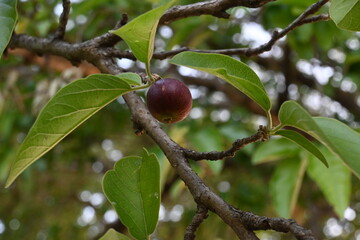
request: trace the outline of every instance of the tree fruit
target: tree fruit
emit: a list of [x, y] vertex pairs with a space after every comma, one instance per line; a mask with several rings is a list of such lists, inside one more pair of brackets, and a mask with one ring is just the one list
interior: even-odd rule
[[190, 91], [186, 85], [182, 82], [178, 80], [170, 78], [166, 78], [157, 81], [150, 87], [147, 93], [147, 105], [149, 110], [153, 117], [161, 122], [166, 123], [175, 123], [180, 121], [187, 117], [191, 109], [192, 105], [192, 99]]

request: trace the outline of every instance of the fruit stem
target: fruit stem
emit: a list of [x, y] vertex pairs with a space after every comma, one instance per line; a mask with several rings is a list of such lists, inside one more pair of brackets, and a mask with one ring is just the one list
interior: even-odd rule
[[154, 83], [150, 82], [146, 84], [141, 86], [132, 88], [133, 91], [144, 89], [149, 87]]
[[155, 80], [152, 75], [150, 69], [150, 64], [148, 61], [146, 64], [145, 62], [146, 68], [146, 72], [149, 78], [151, 83], [154, 83], [155, 81]]
[[271, 130], [272, 128], [272, 119], [271, 114], [269, 109], [268, 111], [266, 111], [267, 118], [268, 124], [267, 128], [269, 129], [267, 130]]

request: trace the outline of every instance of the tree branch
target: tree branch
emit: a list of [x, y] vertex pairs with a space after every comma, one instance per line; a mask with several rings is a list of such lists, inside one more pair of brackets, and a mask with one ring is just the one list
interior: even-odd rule
[[71, 4], [70, 0], [63, 0], [63, 11], [60, 17], [59, 21], [59, 25], [55, 33], [54, 34], [53, 39], [57, 39], [62, 40], [64, 37], [69, 16], [70, 10], [70, 6]]
[[[239, 55], [248, 56], [248, 57], [260, 54], [271, 50], [272, 46], [280, 39], [296, 28], [305, 24], [322, 21], [326, 21], [330, 19], [329, 15], [325, 14], [322, 14], [310, 17], [313, 13], [317, 12], [321, 7], [330, 0], [320, 0], [320, 1], [312, 5], [296, 19], [291, 23], [284, 29], [280, 31], [275, 30], [272, 34], [271, 39], [266, 43], [254, 48], [237, 48], [227, 49], [207, 50], [189, 49], [191, 48], [184, 47], [174, 50], [157, 53], [154, 54], [153, 58], [162, 60], [173, 56], [181, 52], [186, 51], [190, 51], [206, 53], [215, 53], [227, 55]], [[118, 50], [115, 50], [111, 52], [110, 51], [109, 56], [123, 58], [135, 59], [131, 53], [127, 52], [123, 52]], [[215, 7], [215, 5], [210, 5], [207, 7]], [[197, 4], [203, 4], [202, 2]], [[186, 6], [191, 6], [190, 4]]]
[[196, 160], [194, 161], [203, 160], [219, 160], [228, 157], [233, 157], [237, 151], [249, 144], [252, 143], [260, 141], [266, 141], [269, 137], [266, 127], [260, 125], [258, 130], [257, 133], [249, 137], [237, 140], [233, 143], [231, 148], [225, 151], [217, 152], [218, 151], [204, 152], [197, 152], [193, 150], [185, 149], [183, 147], [184, 156], [189, 159]]
[[175, 6], [166, 11], [164, 15], [161, 18], [159, 22], [161, 24], [168, 24], [174, 21], [193, 16], [210, 15], [221, 18], [229, 18], [230, 15], [225, 10], [235, 7], [241, 6], [251, 8], [257, 8], [262, 6], [267, 3], [276, 0], [213, 0], [211, 1], [202, 2], [181, 6]]
[[[281, 38], [294, 29], [304, 24], [320, 21], [329, 20], [329, 16], [325, 14], [309, 17], [312, 14], [319, 10], [328, 0], [320, 0], [320, 1], [312, 5], [302, 14], [284, 29], [281, 31], [274, 31], [271, 38], [267, 43], [255, 48], [238, 48], [228, 49], [206, 50], [191, 49], [184, 47], [174, 50], [154, 53], [153, 58], [162, 60], [173, 56], [184, 51], [190, 51], [208, 53], [215, 53], [227, 55], [236, 55], [253, 56], [271, 50], [272, 46]], [[222, 15], [219, 13], [233, 7], [242, 6], [256, 8], [275, 0], [239, 0], [235, 1], [227, 0], [211, 0], [213, 1], [203, 2], [182, 6], [175, 6], [167, 11], [160, 20], [160, 23], [167, 24], [174, 21], [192, 16], [197, 16], [206, 14], [215, 16]], [[91, 45], [110, 47], [116, 44], [121, 38], [114, 34], [110, 33], [106, 33], [91, 40]], [[65, 29], [68, 17], [68, 12], [66, 12], [70, 5], [70, 1], [64, 1], [64, 11], [60, 18], [60, 25], [55, 35], [55, 39], [62, 39]], [[126, 58], [136, 60], [136, 59], [132, 53], [127, 51], [121, 51], [114, 48], [109, 48], [105, 50], [102, 53], [104, 57], [109, 57]], [[117, 28], [127, 23], [127, 15], [124, 14], [122, 19], [115, 28]], [[37, 52], [41, 52], [40, 48]]]
[[324, 15], [321, 15], [307, 19], [307, 17], [313, 14], [318, 11], [321, 7], [329, 1], [330, 0], [319, 0], [321, 1], [315, 3], [312, 5], [290, 24], [284, 29], [281, 31], [274, 31], [272, 35], [272, 37], [269, 42], [262, 45], [256, 48], [249, 49], [245, 50], [244, 55], [249, 56], [257, 55], [266, 51], [269, 51], [276, 41], [283, 37], [288, 33], [294, 29], [304, 24], [317, 21], [321, 21], [325, 19], [328, 21], [329, 17], [324, 18]]
[[232, 217], [232, 212], [226, 202], [210, 190], [192, 169], [183, 155], [183, 149], [169, 138], [167, 134], [162, 130], [158, 122], [151, 116], [142, 100], [138, 96], [136, 93], [132, 92], [123, 96], [129, 107], [133, 117], [133, 119], [137, 124], [142, 126], [145, 131], [160, 147], [164, 152], [173, 168], [188, 187], [196, 202], [203, 205], [218, 215], [232, 228], [239, 238], [244, 239], [257, 239], [254, 233], [246, 229], [242, 223], [238, 221], [234, 222]]
[[258, 216], [252, 213], [238, 210], [239, 209], [233, 209], [234, 212], [241, 221], [245, 222], [248, 229], [257, 230], [274, 230], [278, 232], [288, 233], [292, 233], [298, 240], [316, 240], [311, 231], [304, 228], [297, 224], [295, 220], [290, 219], [278, 218], [271, 218]]
[[[291, 232], [299, 239], [313, 240], [315, 238], [309, 238], [309, 233], [291, 220], [283, 219], [279, 225], [270, 223], [278, 221], [268, 218], [260, 217], [250, 213], [241, 211], [235, 208], [227, 203], [207, 187], [200, 177], [193, 171], [184, 155], [184, 149], [174, 142], [169, 137], [161, 128], [157, 120], [152, 117], [141, 98], [134, 92], [124, 95], [124, 98], [132, 114], [133, 121], [139, 126], [156, 142], [166, 155], [170, 163], [180, 177], [188, 187], [195, 201], [215, 213], [227, 224], [231, 227], [240, 239], [258, 240], [253, 230], [264, 230], [273, 229], [277, 231]], [[118, 74], [122, 71], [120, 69], [112, 58], [104, 58], [102, 54], [103, 49], [94, 47], [91, 43], [91, 41], [80, 44], [71, 44], [61, 41], [52, 41], [48, 39], [37, 38], [25, 35], [16, 35], [10, 43], [11, 47], [21, 47], [37, 53], [58, 55], [71, 60], [86, 60], [97, 66], [102, 73]], [[264, 223], [264, 218], [267, 224]]]
[[196, 213], [193, 218], [191, 223], [186, 229], [185, 235], [184, 236], [184, 240], [194, 240], [195, 238], [195, 233], [198, 228], [203, 221], [208, 217], [208, 209], [202, 205], [198, 205], [198, 208]]
[[[184, 153], [184, 149], [174, 142], [161, 128], [157, 120], [152, 117], [144, 103], [141, 99], [134, 91], [125, 95], [124, 98], [132, 114], [132, 119], [137, 126], [145, 131], [164, 152], [173, 168], [182, 180], [186, 184], [196, 203], [205, 209], [209, 209], [220, 217], [225, 223], [229, 225], [240, 239], [254, 240], [258, 240], [254, 232], [256, 230], [265, 230], [272, 229], [276, 231], [293, 233], [297, 239], [305, 240], [314, 240], [310, 232], [297, 224], [292, 220], [261, 217], [248, 212], [241, 211], [230, 205], [212, 191], [194, 171], [190, 166]], [[85, 60], [95, 65], [102, 73], [117, 74], [122, 71], [116, 63], [113, 58], [107, 57], [112, 48], [101, 46], [98, 38], [81, 43], [72, 44], [59, 40], [32, 37], [27, 35], [13, 35], [9, 46], [13, 48], [25, 48], [38, 54], [49, 54], [61, 56], [75, 63]], [[232, 154], [246, 144], [255, 141], [264, 140], [267, 136], [263, 128], [255, 135], [235, 142], [232, 148], [225, 153], [221, 153], [220, 157], [228, 154]], [[195, 153], [187, 153], [187, 157], [210, 157], [219, 153]], [[195, 229], [199, 222], [196, 217], [193, 221]], [[251, 2], [268, 2], [266, 1], [246, 1]], [[198, 213], [199, 217], [204, 213]]]
[[[228, 18], [230, 15], [226, 11], [227, 9], [239, 6], [247, 7], [252, 8], [257, 8], [262, 6], [267, 3], [276, 0], [211, 0], [213, 1], [202, 2], [181, 6], [175, 6], [167, 10], [164, 14], [159, 21], [159, 24], [168, 24], [175, 21], [185, 18], [193, 16], [208, 15], [212, 15], [216, 17], [224, 18]], [[107, 57], [127, 58], [129, 59], [136, 60], [133, 54], [127, 51], [124, 52], [114, 49], [107, 51]], [[108, 38], [120, 40], [120, 39], [116, 34], [106, 33], [92, 40], [101, 43], [111, 42], [113, 45], [107, 43], [106, 46], [112, 46], [116, 43], [116, 40], [107, 40]], [[155, 53], [153, 58], [158, 59], [164, 59], [173, 56], [178, 53], [189, 49], [184, 47], [179, 49], [165, 52], [161, 53]], [[126, 19], [118, 27], [125, 25], [128, 19], [126, 15]], [[123, 21], [125, 17], [123, 14]]]

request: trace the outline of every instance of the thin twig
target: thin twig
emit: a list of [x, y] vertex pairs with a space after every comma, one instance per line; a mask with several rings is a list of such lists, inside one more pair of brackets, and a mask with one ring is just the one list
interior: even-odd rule
[[[239, 6], [247, 7], [252, 8], [257, 8], [262, 6], [267, 3], [276, 0], [239, 0], [235, 1], [231, 0], [211, 0], [187, 5], [179, 6], [175, 6], [167, 10], [164, 14], [159, 21], [159, 24], [168, 24], [175, 21], [185, 18], [193, 16], [207, 15], [211, 15], [222, 18], [228, 18], [230, 15], [226, 11], [227, 9]], [[92, 40], [98, 43], [99, 46], [112, 46], [117, 43], [107, 39], [112, 38], [116, 38], [118, 42], [121, 37], [113, 36], [109, 36], [114, 34], [106, 33]], [[108, 53], [107, 56], [122, 58], [134, 59], [133, 54], [131, 57], [127, 52], [115, 51], [112, 54]], [[127, 22], [127, 15], [123, 15], [121, 23], [118, 27], [125, 25]], [[168, 53], [163, 53], [163, 55], [169, 56], [173, 56], [171, 51]], [[164, 59], [165, 57], [159, 55], [159, 59]], [[182, 48], [182, 52], [186, 49]], [[112, 44], [107, 44], [109, 42]]]
[[[266, 51], [269, 51], [276, 41], [283, 37], [288, 33], [298, 27], [306, 23], [310, 23], [309, 19], [305, 19], [309, 16], [313, 14], [318, 11], [321, 7], [329, 1], [330, 0], [319, 0], [321, 1], [315, 3], [312, 5], [290, 24], [284, 29], [278, 32], [279, 31], [274, 31], [272, 35], [272, 37], [269, 42], [262, 45], [256, 48], [249, 49], [245, 51], [245, 56], [250, 56], [257, 55]], [[321, 18], [310, 18], [310, 20], [317, 21], [322, 20]]]
[[204, 152], [198, 152], [196, 151], [183, 148], [183, 152], [185, 157], [196, 161], [203, 160], [218, 160], [223, 159], [227, 157], [233, 157], [237, 151], [241, 149], [247, 145], [248, 144], [260, 141], [264, 141], [268, 139], [268, 135], [267, 128], [263, 126], [260, 125], [258, 130], [256, 134], [252, 135], [252, 136], [237, 140], [233, 143], [231, 148], [225, 151], [217, 152], [218, 151]]
[[326, 21], [330, 20], [330, 18], [329, 14], [321, 14], [317, 15], [309, 17], [306, 18], [301, 21], [301, 25], [311, 23], [322, 21]]
[[289, 233], [293, 234], [296, 239], [301, 240], [316, 240], [316, 239], [310, 230], [306, 229], [299, 225], [296, 221], [292, 219], [278, 218], [272, 218], [261, 216], [256, 215], [250, 212], [242, 211], [235, 208], [231, 207], [237, 217], [235, 218], [239, 218], [241, 222], [243, 222], [247, 229], [250, 229], [254, 231], [259, 230], [273, 230], [278, 232]]
[[[274, 31], [271, 38], [268, 42], [263, 44], [258, 47], [252, 48], [233, 48], [227, 49], [205, 50], [191, 49], [186, 47], [182, 47], [178, 49], [173, 50], [154, 53], [153, 58], [161, 60], [171, 57], [181, 52], [188, 51], [198, 52], [205, 53], [215, 53], [227, 55], [235, 55], [252, 56], [260, 54], [265, 52], [271, 50], [272, 47], [277, 41], [296, 28], [305, 24], [330, 20], [329, 15], [325, 14], [321, 14], [319, 15], [313, 16], [305, 18], [300, 21], [295, 22], [296, 20], [293, 22], [286, 28], [280, 31]], [[115, 49], [109, 51], [108, 56], [122, 58], [126, 58], [130, 59], [135, 60], [135, 58], [133, 54], [129, 52], [126, 52]]]
[[266, 43], [254, 48], [238, 48], [228, 49], [206, 50], [193, 50], [189, 49], [189, 51], [208, 53], [215, 53], [227, 55], [241, 55], [249, 57], [251, 56], [258, 55], [265, 52], [270, 51], [274, 44], [280, 39], [296, 28], [305, 24], [322, 21], [326, 21], [330, 19], [328, 15], [324, 14], [319, 15], [305, 18], [298, 21], [296, 20], [289, 25], [284, 29], [280, 31], [275, 30], [272, 34], [272, 36], [270, 40]]
[[70, 7], [71, 3], [70, 0], [63, 0], [63, 11], [59, 19], [59, 25], [55, 33], [54, 34], [53, 39], [63, 40], [61, 39], [63, 39], [65, 35], [66, 27], [68, 20], [70, 11]]
[[[249, 213], [245, 213], [238, 210], [227, 203], [217, 195], [209, 188], [205, 184], [191, 168], [188, 163], [184, 155], [183, 149], [170, 139], [168, 135], [163, 131], [156, 120], [151, 116], [142, 100], [136, 93], [133, 92], [123, 95], [132, 113], [133, 119], [160, 147], [165, 153], [168, 159], [180, 177], [188, 187], [196, 202], [203, 205], [221, 217], [225, 223], [229, 225], [240, 239], [257, 239], [253, 232], [255, 230], [264, 230], [273, 229], [276, 231], [291, 232], [299, 239], [315, 239], [301, 236], [311, 236], [308, 230], [302, 228], [291, 220], [286, 220], [279, 221], [257, 216]], [[60, 41], [55, 43], [47, 39], [36, 38], [26, 35], [17, 35], [13, 37], [10, 46], [24, 48], [37, 53], [47, 53], [62, 56], [70, 60], [86, 60], [93, 63], [104, 73], [117, 74], [121, 71], [114, 61], [102, 58], [97, 49], [87, 48], [85, 44], [71, 44]], [[254, 138], [259, 140], [264, 137], [259, 135]]]
[[[132, 113], [133, 119], [159, 146], [163, 150], [172, 166], [189, 189], [195, 201], [216, 214], [227, 224], [231, 227], [240, 239], [258, 239], [253, 231], [258, 230], [267, 230], [271, 229], [281, 232], [291, 232], [298, 240], [315, 240], [310, 231], [303, 228], [290, 219], [269, 218], [265, 217], [257, 216], [251, 213], [241, 211], [233, 207], [226, 202], [212, 191], [197, 174], [193, 171], [185, 157], [192, 158], [206, 159], [219, 157], [230, 156], [242, 147], [249, 143], [262, 140], [266, 140], [268, 135], [266, 129], [259, 129], [258, 133], [248, 138], [239, 140], [234, 143], [232, 148], [227, 151], [214, 154], [210, 153], [199, 153], [192, 151], [183, 149], [173, 141], [169, 137], [161, 128], [158, 122], [151, 116], [142, 100], [134, 91], [125, 95], [124, 98]], [[121, 70], [114, 60], [115, 59], [105, 57], [103, 53], [107, 48], [99, 47], [98, 43], [100, 38], [93, 39], [83, 43], [77, 44], [73, 44], [62, 41], [51, 41], [51, 39], [37, 38], [26, 35], [14, 35], [9, 45], [10, 47], [19, 48], [24, 48], [37, 53], [43, 53], [61, 56], [75, 62], [79, 62], [85, 60], [93, 64], [105, 73], [118, 74]], [[303, 18], [298, 23], [304, 22], [308, 21], [310, 13]], [[323, 4], [328, 1], [323, 0], [318, 3]]]
[[212, 0], [210, 1], [199, 2], [192, 4], [180, 6], [175, 6], [166, 11], [164, 15], [160, 18], [159, 24], [168, 24], [175, 21], [193, 16], [207, 15], [211, 15], [220, 18], [228, 18], [231, 16], [225, 10], [235, 7], [241, 6], [249, 8], [256, 8], [260, 7], [269, 2], [276, 1], [274, 0], [235, 0], [237, 1], [231, 0]]
[[198, 205], [197, 211], [193, 218], [192, 217], [192, 221], [190, 224], [186, 229], [186, 231], [184, 236], [184, 240], [194, 240], [195, 238], [195, 233], [198, 228], [203, 221], [208, 217], [208, 209], [204, 206], [202, 205]]

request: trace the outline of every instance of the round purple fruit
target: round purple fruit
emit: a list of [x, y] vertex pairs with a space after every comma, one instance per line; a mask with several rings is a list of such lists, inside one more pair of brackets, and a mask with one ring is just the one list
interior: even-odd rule
[[149, 110], [153, 117], [161, 122], [169, 124], [178, 122], [186, 118], [190, 111], [192, 106], [192, 99], [190, 91], [186, 85], [182, 82], [178, 80], [169, 78], [165, 78], [157, 81], [150, 87], [147, 93], [147, 105]]

